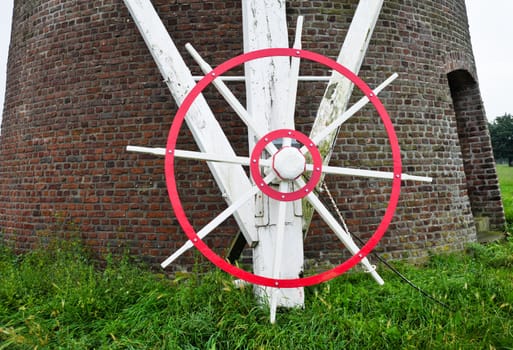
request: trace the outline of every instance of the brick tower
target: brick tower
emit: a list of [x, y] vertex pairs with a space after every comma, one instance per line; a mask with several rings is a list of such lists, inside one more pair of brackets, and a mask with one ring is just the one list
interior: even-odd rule
[[[185, 239], [174, 217], [167, 195], [162, 158], [126, 152], [127, 144], [164, 147], [168, 131], [177, 108], [123, 2], [119, 0], [85, 1], [15, 0], [5, 104], [0, 142], [0, 229], [3, 240], [20, 251], [31, 249], [48, 235], [62, 235], [74, 232], [95, 252], [125, 252], [149, 261], [159, 261], [174, 251]], [[428, 0], [422, 1], [386, 0], [359, 76], [373, 87], [395, 71], [400, 78], [380, 96], [395, 126], [400, 142], [405, 172], [434, 177], [431, 184], [404, 184], [396, 216], [378, 250], [396, 258], [423, 259], [429, 252], [461, 250], [465, 244], [477, 240], [477, 228], [501, 231], [504, 226], [504, 217], [486, 119], [480, 94], [468, 28], [464, 0]], [[154, 1], [154, 5], [189, 65], [199, 75], [198, 70], [182, 49], [187, 41], [193, 43], [213, 66], [242, 52], [241, 0]], [[319, 1], [287, 0], [287, 12], [291, 29], [298, 15], [304, 15], [303, 48], [334, 58], [338, 54], [357, 4], [356, 0]], [[379, 222], [386, 202], [387, 185], [377, 181], [334, 181], [327, 178], [327, 184], [352, 231], [365, 239]], [[334, 164], [350, 165], [355, 162], [364, 167], [380, 168], [390, 161], [382, 128], [367, 112], [341, 128], [332, 160]], [[184, 170], [178, 178], [184, 206], [198, 223], [208, 220], [205, 215], [222, 208], [222, 200], [205, 168], [195, 163], [182, 162], [179, 167]], [[305, 253], [312, 259], [328, 256], [339, 248], [323, 226], [314, 222], [305, 243]], [[214, 91], [208, 92], [214, 110], [243, 155], [247, 142], [242, 127]], [[307, 129], [316, 108], [313, 97], [322, 94], [325, 84], [299, 85], [301, 123], [297, 127]], [[237, 231], [234, 222], [228, 222], [219, 240], [220, 247]], [[189, 253], [179, 263], [186, 265], [193, 260]], [[184, 130], [183, 146], [192, 148]], [[305, 65], [304, 69], [314, 72], [316, 68]]]

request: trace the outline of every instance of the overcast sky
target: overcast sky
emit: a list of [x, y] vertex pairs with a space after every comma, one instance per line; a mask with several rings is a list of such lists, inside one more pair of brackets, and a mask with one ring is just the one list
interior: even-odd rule
[[[513, 114], [513, 99], [510, 95], [513, 79], [513, 0], [465, 0], [467, 5], [471, 34], [481, 91], [487, 115], [489, 120], [507, 113]], [[0, 111], [3, 111], [3, 106], [5, 91], [5, 72], [7, 60], [13, 0], [0, 0]]]

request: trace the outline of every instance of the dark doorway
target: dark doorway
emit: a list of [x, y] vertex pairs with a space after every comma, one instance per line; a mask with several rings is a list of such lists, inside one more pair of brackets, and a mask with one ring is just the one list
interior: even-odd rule
[[488, 128], [488, 124], [478, 84], [467, 70], [454, 70], [447, 75], [454, 107], [458, 134], [463, 158], [468, 193], [473, 214], [477, 221], [484, 221], [489, 230], [502, 230], [504, 226], [504, 217], [495, 165]]

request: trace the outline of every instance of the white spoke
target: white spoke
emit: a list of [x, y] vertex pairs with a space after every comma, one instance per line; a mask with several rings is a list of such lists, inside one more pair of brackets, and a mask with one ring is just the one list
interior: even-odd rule
[[[379, 171], [369, 170], [365, 170], [350, 168], [343, 167], [323, 166], [321, 171], [326, 174], [339, 175], [343, 175], [361, 177], [371, 178], [388, 179], [393, 179], [396, 175], [392, 172]], [[406, 180], [424, 182], [432, 182], [433, 179], [431, 177], [417, 176], [401, 173], [401, 180]], [[313, 171], [313, 164], [306, 164], [306, 171]]]
[[[315, 209], [321, 217], [346, 247], [353, 255], [357, 254], [360, 250], [351, 237], [342, 227], [317, 197], [314, 193], [311, 193], [305, 197]], [[375, 270], [366, 257], [364, 257], [361, 261], [365, 268], [380, 285], [384, 284], [383, 280]], [[307, 184], [301, 178], [296, 180], [297, 184], [301, 187], [303, 187]]]
[[[124, 0], [127, 7], [161, 73], [163, 78], [178, 106], [183, 103], [195, 84], [190, 71], [180, 54], [174, 42], [150, 0]], [[188, 110], [186, 122], [196, 143], [201, 150], [213, 153], [235, 154], [231, 145], [223, 130], [218, 122], [204, 97], [200, 93]], [[220, 167], [215, 164], [209, 164], [210, 170], [220, 190], [226, 194], [227, 201], [235, 201], [243, 193], [251, 188], [251, 182], [242, 168], [234, 165]], [[248, 204], [237, 211], [235, 218], [248, 242], [255, 242], [257, 233], [254, 225], [247, 225], [254, 216], [252, 205]]]
[[[289, 120], [294, 121], [295, 108], [297, 96], [298, 80], [299, 76], [300, 62], [300, 57], [291, 57], [291, 65], [289, 73], [288, 99], [287, 104], [287, 116]], [[303, 24], [303, 16], [298, 16], [296, 28], [295, 39], [293, 44], [293, 48], [300, 50], [302, 46], [301, 39], [302, 30]]]
[[126, 149], [130, 152], [134, 152], [150, 154], [155, 155], [165, 156], [166, 152], [166, 148], [143, 147], [137, 146], [132, 146], [128, 145]]
[[[175, 150], [173, 151], [174, 157], [179, 158], [199, 160], [226, 163], [243, 165], [248, 166], [250, 165], [250, 157], [230, 156], [226, 156], [226, 155], [209, 153], [192, 151], [182, 150]], [[152, 154], [157, 155], [166, 155], [166, 148], [156, 148], [133, 146], [127, 146], [127, 151], [131, 151], [135, 152]], [[272, 159], [262, 159], [259, 161], [259, 165], [266, 167], [271, 167]]]
[[[222, 212], [199, 231], [197, 232], [197, 236], [201, 239], [205, 238], [209, 234], [232, 215], [236, 211], [256, 194], [259, 190], [258, 186], [253, 186], [250, 191], [247, 192]], [[161, 264], [162, 267], [165, 268], [180, 256], [194, 246], [194, 245], [189, 239], [185, 244], [163, 262]], [[264, 180], [265, 183], [269, 183], [275, 178], [275, 174], [271, 172]]]
[[[350, 118], [365, 106], [370, 100], [366, 97], [363, 97], [357, 102], [336, 119], [312, 139], [315, 145], [317, 145]], [[373, 93], [377, 95], [386, 87], [391, 83], [399, 76], [395, 73], [373, 90]], [[301, 148], [301, 153], [305, 153], [307, 150], [306, 145]]]
[[[253, 119], [244, 107], [233, 94], [223, 81], [219, 79], [214, 79], [212, 83], [240, 118], [257, 138], [260, 139], [265, 136], [266, 132], [259, 124], [253, 122]], [[213, 69], [199, 54], [190, 43], [186, 44], [186, 48], [205, 74], [209, 74]], [[278, 149], [270, 142], [265, 148], [273, 155]]]
[[[329, 81], [331, 78], [331, 76], [299, 76], [298, 79], [300, 81], [310, 82], [325, 81]], [[247, 81], [245, 76], [221, 76], [216, 78], [217, 79], [227, 82], [243, 82]], [[198, 81], [204, 78], [204, 76], [193, 76], [194, 81]]]
[[180, 158], [200, 160], [217, 162], [230, 163], [244, 165], [248, 166], [250, 163], [250, 157], [241, 157], [237, 156], [233, 157], [227, 157], [223, 155], [208, 153], [191, 151], [181, 150], [174, 150], [173, 152], [175, 157]]
[[[286, 212], [287, 206], [287, 202], [283, 201], [279, 203], [276, 235], [276, 239], [273, 264], [272, 277], [276, 279], [280, 278], [281, 264], [283, 256], [283, 248], [285, 229]], [[278, 300], [279, 289], [273, 288], [271, 291], [270, 314], [270, 322], [275, 324], [276, 318], [276, 312]], [[282, 181], [279, 187], [279, 191], [283, 193], [288, 192], [289, 188], [289, 182]]]

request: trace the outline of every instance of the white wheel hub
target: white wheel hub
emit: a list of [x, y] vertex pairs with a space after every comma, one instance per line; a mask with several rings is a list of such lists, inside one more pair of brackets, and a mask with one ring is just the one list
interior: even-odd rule
[[278, 177], [285, 181], [291, 181], [296, 179], [304, 173], [306, 166], [306, 160], [304, 156], [300, 151], [300, 150], [294, 147], [283, 147], [273, 156], [272, 161], [272, 167]]

